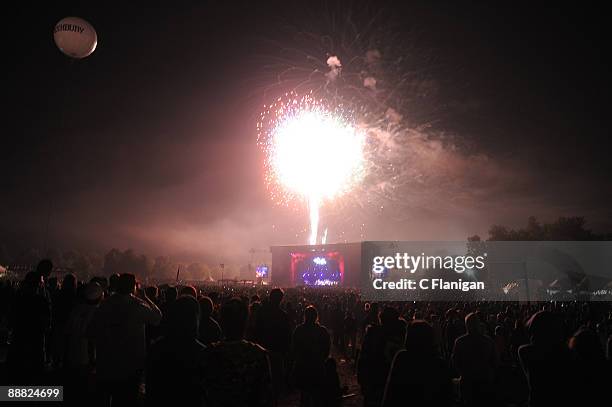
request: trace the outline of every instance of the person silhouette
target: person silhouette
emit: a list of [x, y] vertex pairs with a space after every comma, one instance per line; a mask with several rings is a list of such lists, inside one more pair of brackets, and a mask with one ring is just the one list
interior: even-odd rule
[[270, 291], [268, 302], [259, 311], [256, 323], [256, 334], [257, 342], [265, 348], [269, 353], [272, 371], [272, 378], [275, 395], [277, 398], [283, 388], [285, 375], [285, 365], [291, 342], [291, 323], [287, 314], [281, 307], [281, 303], [284, 297], [284, 291], [279, 288], [275, 288]]
[[61, 366], [63, 361], [64, 355], [66, 351], [66, 324], [77, 301], [77, 280], [75, 275], [71, 273], [67, 273], [63, 278], [60, 290], [53, 296], [52, 309], [52, 319], [51, 342], [52, 359], [54, 366]]
[[424, 406], [428, 405], [444, 407], [452, 405], [453, 398], [452, 375], [446, 363], [438, 354], [434, 329], [428, 322], [421, 320], [413, 320], [407, 326], [406, 330], [405, 349], [399, 351], [393, 360], [387, 380], [384, 393], [382, 407], [389, 407], [409, 405]]
[[478, 314], [474, 312], [466, 315], [465, 322], [467, 333], [456, 339], [452, 354], [452, 363], [461, 376], [460, 386], [462, 398], [467, 405], [479, 406], [492, 404], [495, 393], [493, 387], [498, 359], [494, 341], [483, 333], [483, 324]]
[[81, 293], [81, 300], [72, 310], [65, 326], [66, 343], [63, 364], [65, 379], [65, 401], [74, 405], [82, 405], [88, 401], [89, 379], [95, 363], [95, 350], [93, 342], [89, 336], [89, 327], [103, 296], [103, 288], [96, 282], [90, 282], [83, 289]]
[[365, 334], [358, 362], [358, 380], [364, 396], [364, 406], [379, 406], [382, 400], [386, 381], [392, 361], [398, 351], [403, 348], [405, 335], [405, 321], [401, 318], [398, 310], [390, 306], [385, 306], [380, 316], [380, 325], [369, 325]]
[[529, 387], [529, 405], [533, 407], [555, 405], [568, 405], [573, 398], [574, 381], [572, 377], [572, 366], [571, 355], [564, 342], [562, 324], [559, 318], [549, 311], [539, 311], [530, 318], [527, 324], [528, 331], [530, 338], [530, 343], [519, 347], [518, 352], [520, 362], [528, 381]]
[[205, 372], [204, 384], [207, 396], [207, 402], [209, 406], [272, 406], [274, 402], [272, 388], [270, 364], [267, 351], [259, 345], [245, 340], [244, 337], [248, 315], [248, 309], [246, 303], [239, 298], [232, 298], [222, 305], [220, 312], [220, 321], [224, 339], [210, 345], [205, 351], [205, 364], [207, 368]]
[[576, 404], [585, 405], [597, 405], [600, 400], [600, 391], [606, 387], [612, 380], [611, 364], [606, 359], [602, 344], [596, 332], [589, 328], [580, 328], [572, 337], [569, 341], [569, 347], [573, 360], [574, 376], [576, 379], [574, 383], [576, 389], [574, 397], [576, 398]]
[[136, 402], [138, 395], [146, 358], [146, 343], [145, 328], [147, 324], [155, 325], [159, 324], [162, 317], [161, 311], [146, 295], [143, 289], [136, 291], [136, 280], [133, 274], [124, 273], [120, 275], [117, 281], [116, 292], [101, 303], [90, 325], [91, 335], [95, 343], [97, 357], [96, 364], [98, 381], [100, 382], [106, 403], [111, 399], [113, 405], [132, 405]]
[[222, 332], [218, 322], [212, 318], [213, 308], [213, 302], [209, 297], [205, 296], [200, 298], [199, 302], [200, 306], [200, 312], [199, 339], [203, 344], [208, 345], [221, 339]]
[[12, 330], [12, 338], [7, 357], [7, 363], [11, 384], [26, 385], [38, 385], [43, 378], [43, 370], [46, 359], [46, 334], [50, 327], [51, 315], [50, 301], [43, 293], [43, 278], [41, 272], [28, 272], [21, 283], [15, 297], [11, 313], [9, 317], [9, 326]]
[[173, 404], [200, 406], [206, 397], [202, 385], [205, 367], [204, 360], [206, 346], [197, 340], [200, 312], [198, 303], [192, 296], [186, 295], [178, 298], [172, 305], [168, 311], [168, 329], [166, 335], [152, 345], [147, 358], [146, 381], [146, 401], [148, 406], [162, 406], [166, 407]]
[[318, 406], [323, 404], [323, 395], [321, 392], [325, 384], [325, 364], [330, 352], [330, 336], [326, 328], [318, 323], [318, 312], [314, 306], [307, 306], [304, 312], [304, 323], [297, 326], [293, 334], [292, 349], [292, 353], [294, 362], [293, 375], [293, 379], [297, 388], [301, 391], [301, 400], [300, 405], [304, 407], [309, 406]]

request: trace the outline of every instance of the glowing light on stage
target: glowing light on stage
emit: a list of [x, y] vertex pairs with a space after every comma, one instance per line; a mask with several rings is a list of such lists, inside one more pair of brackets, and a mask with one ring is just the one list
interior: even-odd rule
[[324, 279], [317, 279], [314, 284], [314, 285], [319, 286], [336, 286], [338, 285], [338, 281], [334, 280]]
[[268, 277], [268, 275], [269, 269], [267, 265], [263, 264], [256, 267], [256, 277], [259, 278], [264, 278]]
[[321, 205], [326, 201], [336, 199], [352, 189], [364, 176], [364, 161], [365, 133], [356, 128], [347, 115], [339, 109], [332, 109], [309, 96], [300, 98], [294, 94], [288, 94], [286, 99], [281, 98], [263, 113], [259, 127], [259, 143], [267, 155], [267, 181], [274, 197], [286, 202], [299, 198], [308, 204], [310, 224], [309, 244], [317, 244]]
[[323, 257], [315, 257], [312, 262], [318, 265], [326, 265], [327, 263], [326, 259]]

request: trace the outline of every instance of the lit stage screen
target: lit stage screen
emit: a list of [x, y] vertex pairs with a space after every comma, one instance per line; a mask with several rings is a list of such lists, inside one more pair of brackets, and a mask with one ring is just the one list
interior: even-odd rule
[[263, 264], [262, 265], [258, 265], [256, 268], [256, 277], [259, 278], [267, 278], [268, 276], [269, 269], [267, 265]]
[[344, 276], [344, 259], [341, 253], [334, 251], [328, 252], [314, 252], [291, 253], [291, 268], [294, 285], [321, 286], [334, 286], [342, 284]]

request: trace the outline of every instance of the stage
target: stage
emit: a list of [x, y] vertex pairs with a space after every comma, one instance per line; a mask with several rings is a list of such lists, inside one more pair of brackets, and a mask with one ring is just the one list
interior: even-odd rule
[[345, 243], [318, 245], [272, 246], [270, 250], [272, 254], [271, 281], [274, 285], [287, 287], [302, 286], [358, 286], [361, 266], [361, 242], [357, 243]]

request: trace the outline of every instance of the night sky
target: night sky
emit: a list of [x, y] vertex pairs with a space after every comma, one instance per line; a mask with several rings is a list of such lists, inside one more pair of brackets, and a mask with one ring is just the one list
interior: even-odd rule
[[[280, 207], [271, 200], [263, 180], [263, 158], [256, 145], [255, 123], [264, 103], [270, 103], [268, 89], [273, 88], [276, 61], [299, 42], [295, 38], [305, 31], [323, 37], [350, 21], [358, 26], [369, 17], [388, 32], [388, 44], [374, 44], [381, 49], [413, 43], [427, 62], [429, 91], [435, 93], [430, 115], [437, 131], [452, 136], [453, 144], [444, 143], [432, 162], [421, 163], [430, 176], [411, 191], [402, 191], [400, 202], [371, 201], [323, 208], [323, 222], [329, 225], [329, 241], [393, 239], [418, 240], [461, 240], [476, 233], [486, 236], [489, 225], [522, 226], [531, 214], [547, 222], [562, 216], [584, 216], [593, 231], [611, 231], [610, 86], [607, 37], [607, 13], [596, 8], [547, 7], [529, 4], [487, 5], [432, 4], [403, 2], [243, 2], [220, 1], [189, 4], [160, 3], [79, 5], [54, 1], [4, 9], [4, 123], [0, 147], [0, 243], [11, 248], [49, 247], [104, 251], [112, 247], [189, 258], [245, 257], [249, 248], [280, 244], [301, 244], [307, 240], [307, 215], [304, 206]], [[51, 33], [56, 22], [71, 14], [88, 20], [98, 31], [98, 47], [90, 57], [73, 63], [56, 48]], [[328, 52], [346, 58], [337, 49]]]

